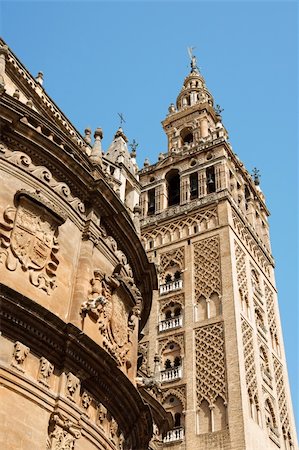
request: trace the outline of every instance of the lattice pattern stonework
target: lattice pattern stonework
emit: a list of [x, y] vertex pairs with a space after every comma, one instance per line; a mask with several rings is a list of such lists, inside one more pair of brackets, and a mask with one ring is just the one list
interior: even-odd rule
[[264, 284], [265, 294], [266, 300], [266, 304], [268, 320], [269, 328], [272, 336], [277, 336], [277, 327], [275, 314], [274, 305], [274, 298], [273, 293], [270, 289], [267, 284]]
[[235, 240], [235, 255], [236, 259], [237, 277], [238, 284], [239, 290], [242, 296], [242, 298], [248, 298], [248, 287], [246, 271], [246, 263], [245, 254], [241, 248]]
[[198, 300], [200, 296], [203, 296], [208, 299], [214, 292], [221, 296], [221, 281], [220, 258], [220, 253], [219, 236], [214, 236], [210, 238], [202, 240], [194, 244], [194, 265], [195, 291], [196, 299]]
[[168, 269], [174, 266], [176, 266], [180, 268], [181, 271], [184, 267], [184, 249], [185, 248], [181, 247], [180, 248], [164, 253], [163, 252], [160, 256], [160, 267], [159, 271], [162, 278], [164, 277], [167, 270]]
[[220, 396], [226, 402], [227, 397], [226, 382], [225, 358], [223, 325], [222, 322], [198, 328], [195, 332], [196, 364], [196, 385], [197, 403], [199, 407], [201, 403], [204, 399], [211, 405], [215, 402], [217, 397]]
[[232, 215], [234, 227], [235, 230], [240, 239], [246, 246], [253, 256], [256, 262], [258, 262], [268, 276], [270, 275], [269, 266], [269, 262], [272, 263], [272, 261], [268, 260], [265, 256], [263, 251], [261, 250], [260, 246], [252, 236], [245, 226], [238, 217], [233, 208], [232, 210]]
[[251, 327], [245, 319], [241, 318], [242, 336], [244, 356], [246, 379], [247, 390], [250, 397], [253, 400], [255, 396], [257, 400], [257, 404], [259, 404], [258, 399], [258, 394], [257, 381], [255, 361], [253, 341], [253, 331]]
[[178, 239], [196, 234], [207, 229], [211, 229], [218, 225], [217, 207], [206, 210], [201, 211], [194, 215], [187, 215], [184, 219], [174, 220], [162, 226], [155, 227], [154, 230], [148, 231], [143, 233], [143, 238], [146, 243], [151, 239], [154, 243], [154, 247], [165, 242], [165, 238], [168, 242], [172, 242]]
[[284, 383], [282, 366], [276, 357], [273, 356], [274, 371], [275, 377], [276, 386], [278, 401], [279, 411], [281, 424], [284, 431], [285, 437], [289, 431], [290, 433], [290, 424], [288, 414], [288, 410], [285, 390]]

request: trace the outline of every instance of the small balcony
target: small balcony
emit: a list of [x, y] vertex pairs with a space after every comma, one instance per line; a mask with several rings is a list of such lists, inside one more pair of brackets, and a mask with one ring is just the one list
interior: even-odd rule
[[183, 280], [181, 279], [179, 279], [162, 285], [160, 285], [160, 290], [159, 288], [160, 295], [165, 295], [171, 292], [181, 290], [183, 287]]
[[184, 438], [184, 428], [181, 427], [177, 427], [172, 430], [168, 431], [166, 435], [163, 440], [164, 443], [170, 443], [183, 440]]
[[176, 317], [175, 317], [163, 320], [159, 322], [159, 332], [162, 332], [170, 330], [184, 326], [183, 325], [183, 320], [182, 316], [178, 316]]
[[161, 382], [163, 383], [172, 382], [178, 380], [182, 378], [182, 367], [180, 366], [177, 367], [168, 369], [161, 371], [160, 376], [161, 374]]

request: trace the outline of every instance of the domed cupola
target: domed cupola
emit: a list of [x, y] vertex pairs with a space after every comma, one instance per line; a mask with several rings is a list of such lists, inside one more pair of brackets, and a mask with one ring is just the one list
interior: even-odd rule
[[192, 56], [190, 66], [191, 64], [191, 71], [189, 75], [185, 78], [183, 86], [179, 95], [178, 95], [176, 103], [177, 111], [180, 111], [187, 108], [199, 103], [208, 103], [213, 107], [213, 98], [205, 85], [205, 81], [198, 68], [195, 56]]

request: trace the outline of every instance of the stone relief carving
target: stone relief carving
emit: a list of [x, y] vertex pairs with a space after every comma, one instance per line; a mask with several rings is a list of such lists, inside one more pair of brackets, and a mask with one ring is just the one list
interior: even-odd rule
[[[92, 320], [98, 324], [99, 331], [102, 336], [104, 348], [117, 360], [119, 364], [124, 364], [128, 353], [131, 347], [131, 340], [135, 327], [136, 322], [135, 318], [139, 319], [141, 311], [142, 300], [141, 293], [135, 285], [133, 279], [127, 273], [115, 272], [110, 277], [103, 273], [99, 268], [94, 271], [94, 277], [91, 281], [91, 289], [87, 300], [82, 304], [80, 312], [83, 319], [88, 315]], [[129, 312], [127, 309], [122, 298], [120, 298], [118, 290], [121, 284], [125, 284], [135, 300], [136, 304]]]
[[213, 237], [199, 241], [194, 244], [194, 271], [195, 289], [196, 299], [198, 300], [200, 296], [204, 296], [207, 300], [214, 293], [221, 295], [221, 279], [220, 256], [219, 236], [213, 236]]
[[103, 428], [105, 423], [107, 420], [107, 410], [102, 404], [98, 404], [96, 416], [96, 421], [97, 425], [101, 426]]
[[67, 398], [74, 402], [76, 401], [76, 396], [79, 389], [80, 384], [80, 380], [75, 375], [70, 372], [69, 372], [66, 377], [66, 382], [65, 389]]
[[17, 369], [22, 372], [24, 372], [24, 367], [23, 367], [25, 359], [29, 353], [30, 349], [19, 341], [16, 341], [14, 345], [13, 357], [12, 358], [11, 366]]
[[23, 270], [28, 272], [30, 282], [35, 286], [43, 290], [49, 295], [56, 286], [56, 272], [59, 262], [56, 256], [59, 248], [57, 239], [58, 233], [58, 227], [62, 223], [60, 219], [53, 214], [45, 207], [32, 201], [26, 194], [22, 193], [17, 198], [17, 207], [7, 207], [3, 214], [4, 220], [0, 225], [0, 262], [5, 263], [8, 270], [15, 271], [19, 265]]
[[81, 426], [79, 422], [75, 423], [71, 420], [65, 416], [60, 413], [53, 413], [50, 418], [48, 430], [47, 450], [74, 450], [75, 446], [75, 442], [81, 437]]
[[148, 357], [149, 343], [147, 340], [146, 342], [142, 342], [138, 344], [138, 354], [139, 352], [142, 356], [142, 360], [140, 368], [144, 373], [149, 374], [150, 371], [149, 366]]
[[41, 357], [40, 359], [40, 363], [38, 375], [38, 381], [42, 384], [47, 387], [49, 387], [49, 379], [50, 377], [53, 373], [54, 369], [54, 365], [49, 362], [45, 357]]
[[204, 399], [212, 406], [216, 400], [217, 396], [221, 396], [226, 404], [227, 399], [226, 374], [224, 340], [223, 323], [217, 323], [211, 325], [205, 326], [195, 330], [196, 365], [196, 390], [198, 407]]
[[92, 399], [91, 395], [86, 391], [83, 391], [81, 398], [81, 405], [84, 410], [86, 415], [88, 416], [88, 411], [90, 404], [91, 406]]
[[49, 169], [43, 166], [37, 166], [33, 164], [31, 159], [26, 153], [19, 151], [15, 151], [11, 150], [5, 145], [2, 142], [0, 145], [0, 157], [6, 160], [12, 164], [21, 168], [32, 175], [39, 180], [51, 188], [73, 208], [77, 212], [82, 216], [85, 212], [85, 207], [79, 198], [73, 196], [69, 187], [66, 183], [57, 181], [53, 176]]

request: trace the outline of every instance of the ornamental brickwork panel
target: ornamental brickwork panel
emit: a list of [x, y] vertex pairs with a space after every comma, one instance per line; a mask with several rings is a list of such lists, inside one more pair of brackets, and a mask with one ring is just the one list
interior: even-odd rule
[[277, 328], [275, 312], [274, 307], [274, 298], [273, 293], [270, 289], [267, 284], [264, 284], [265, 295], [266, 299], [266, 305], [268, 320], [269, 327], [271, 335], [272, 337], [277, 336]]
[[254, 259], [263, 269], [268, 276], [270, 275], [269, 266], [269, 262], [274, 262], [266, 257], [260, 246], [239, 218], [236, 212], [232, 208], [232, 213], [233, 225], [236, 233], [244, 244], [248, 249], [252, 255]]
[[220, 257], [220, 253], [219, 236], [214, 236], [210, 238], [202, 240], [194, 244], [194, 268], [195, 290], [196, 300], [201, 296], [208, 298], [214, 293], [221, 295], [221, 280]]
[[255, 361], [253, 339], [253, 331], [251, 327], [245, 319], [241, 318], [242, 336], [244, 356], [245, 369], [247, 390], [250, 397], [252, 399], [256, 398], [258, 403], [258, 394], [257, 379]]
[[212, 325], [205, 326], [195, 330], [196, 367], [196, 385], [197, 403], [199, 407], [201, 403], [205, 399], [209, 404], [213, 404], [219, 395], [226, 403], [227, 395], [226, 380], [225, 357], [223, 324], [220, 322]]
[[235, 255], [236, 259], [237, 277], [238, 284], [239, 290], [243, 298], [248, 297], [248, 287], [246, 271], [246, 263], [245, 254], [236, 241], [235, 244]]
[[143, 233], [144, 243], [152, 239], [155, 247], [167, 242], [172, 242], [184, 237], [191, 236], [207, 229], [211, 229], [218, 225], [217, 207], [212, 208], [201, 211], [193, 215], [188, 214], [184, 219], [174, 220], [162, 226], [156, 226], [153, 230]]
[[287, 403], [285, 390], [283, 373], [282, 366], [278, 359], [273, 356], [273, 360], [275, 379], [279, 411], [280, 419], [284, 436], [287, 436], [288, 433], [290, 433], [290, 424], [289, 420]]
[[184, 267], [184, 249], [185, 248], [181, 247], [180, 248], [163, 253], [160, 256], [160, 276], [163, 277], [168, 269], [172, 267], [178, 267], [181, 271]]

